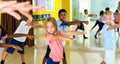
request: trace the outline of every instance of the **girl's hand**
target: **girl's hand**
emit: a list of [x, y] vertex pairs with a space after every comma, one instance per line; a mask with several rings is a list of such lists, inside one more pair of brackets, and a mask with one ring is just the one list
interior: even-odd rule
[[22, 48], [16, 45], [12, 45], [12, 49], [13, 48], [17, 50], [22, 50]]
[[69, 38], [69, 41], [73, 42], [77, 39], [74, 38]]

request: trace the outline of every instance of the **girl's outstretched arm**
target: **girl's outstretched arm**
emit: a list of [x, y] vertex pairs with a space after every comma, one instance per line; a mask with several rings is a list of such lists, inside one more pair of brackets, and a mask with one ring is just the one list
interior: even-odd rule
[[53, 36], [51, 39], [51, 41], [59, 40], [63, 40], [72, 41], [72, 42], [76, 40], [73, 38], [61, 36]]

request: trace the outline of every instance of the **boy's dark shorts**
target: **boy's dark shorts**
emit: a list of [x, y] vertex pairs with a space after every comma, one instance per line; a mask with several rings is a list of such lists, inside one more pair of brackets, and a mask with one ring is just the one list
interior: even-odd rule
[[77, 29], [84, 30], [84, 24], [82, 23], [80, 23], [80, 26], [77, 26]]
[[[12, 38], [11, 38], [9, 42], [9, 44], [12, 44], [20, 46], [22, 49], [22, 51], [18, 51], [18, 53], [23, 54], [24, 54], [24, 42], [20, 42]], [[15, 51], [15, 49], [11, 47], [10, 47], [6, 49], [6, 53], [7, 52], [11, 54]]]

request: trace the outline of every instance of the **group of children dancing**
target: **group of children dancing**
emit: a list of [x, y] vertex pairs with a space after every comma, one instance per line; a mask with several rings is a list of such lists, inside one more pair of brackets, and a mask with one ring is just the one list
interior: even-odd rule
[[[64, 46], [60, 43], [62, 43], [62, 40], [66, 40], [73, 41], [75, 40], [72, 38], [67, 38], [65, 37], [66, 33], [68, 35], [83, 34], [86, 34], [86, 32], [82, 31], [84, 32], [78, 32], [74, 31], [70, 32], [69, 30], [69, 32], [65, 31], [66, 25], [62, 27], [63, 26], [59, 26], [60, 23], [56, 23], [60, 21], [63, 22], [63, 21], [66, 22], [66, 18], [65, 20], [66, 17], [65, 17], [67, 13], [66, 12], [64, 9], [61, 9], [59, 12], [62, 10], [64, 11], [60, 13], [59, 16], [60, 20], [56, 21], [55, 20], [54, 18], [48, 18], [45, 23], [44, 27], [45, 27], [47, 34], [46, 38], [47, 37], [48, 46], [46, 54], [43, 60], [43, 64], [45, 64], [45, 61], [48, 64], [59, 64], [61, 60], [62, 62], [63, 60], [63, 64], [64, 64], [68, 63], [66, 62], [66, 58], [65, 55], [66, 57], [63, 47]], [[115, 56], [116, 44], [115, 40], [114, 29], [119, 28], [120, 28], [120, 24], [114, 24], [113, 19], [113, 13], [108, 9], [110, 8], [106, 8], [106, 11], [105, 12], [103, 11], [100, 12], [100, 17], [98, 21], [97, 19], [97, 23], [101, 26], [100, 27], [97, 33], [101, 30], [102, 33], [104, 38], [104, 44], [105, 54], [104, 63], [102, 62], [100, 63], [107, 64], [115, 64]], [[56, 28], [59, 27], [59, 29]]]

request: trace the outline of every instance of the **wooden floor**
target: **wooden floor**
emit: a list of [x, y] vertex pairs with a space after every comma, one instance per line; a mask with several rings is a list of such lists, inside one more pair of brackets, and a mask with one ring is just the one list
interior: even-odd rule
[[[104, 58], [104, 52], [103, 43], [103, 39], [102, 35], [98, 35], [98, 39], [96, 39], [95, 40], [94, 35], [96, 31], [96, 29], [99, 27], [97, 27], [90, 33], [86, 35], [89, 36], [89, 39], [84, 40], [82, 37], [82, 35], [77, 35], [76, 37], [77, 41], [72, 43], [70, 46], [64, 46], [65, 48], [67, 59], [68, 64], [100, 64], [100, 63]], [[40, 42], [40, 43], [44, 45], [37, 45], [33, 47], [25, 47], [25, 52], [26, 64], [43, 64], [41, 63], [44, 55], [46, 51], [46, 45]], [[14, 54], [10, 55], [8, 55], [7, 60], [6, 58], [5, 64], [21, 64], [20, 54], [19, 56], [19, 54], [15, 52]], [[115, 33], [116, 39], [117, 48], [116, 53], [116, 64], [120, 64], [120, 47], [119, 47], [120, 45], [119, 38], [117, 33]], [[94, 25], [94, 22], [91, 21], [88, 27], [90, 27]]]

